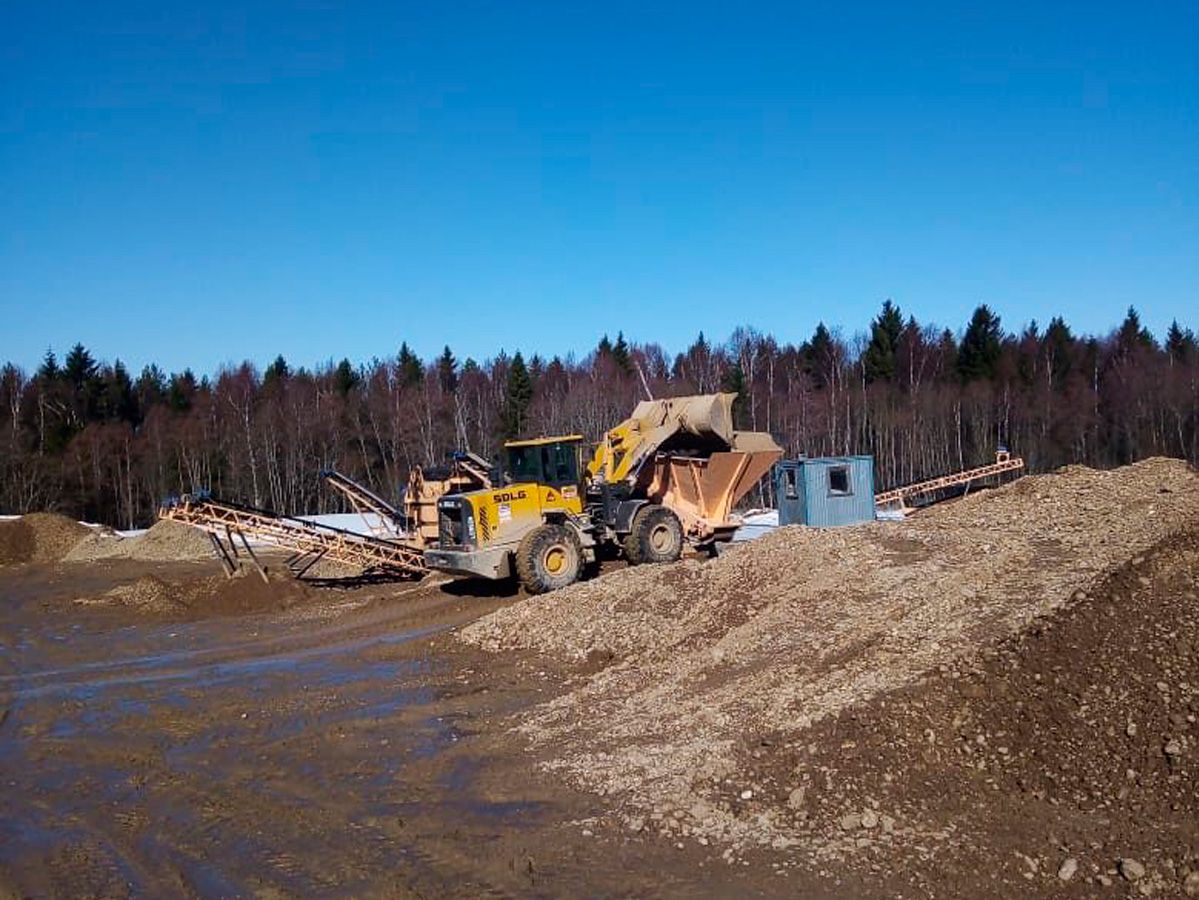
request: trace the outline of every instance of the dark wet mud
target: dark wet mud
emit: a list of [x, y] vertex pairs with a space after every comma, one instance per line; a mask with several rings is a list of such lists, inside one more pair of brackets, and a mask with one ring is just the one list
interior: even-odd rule
[[[555, 676], [526, 659], [471, 655], [452, 640], [451, 630], [511, 598], [487, 598], [430, 585], [319, 592], [317, 602], [278, 611], [181, 621], [76, 603], [76, 599], [146, 575], [145, 564], [0, 569], [0, 781], [5, 799], [0, 814], [0, 896], [464, 896], [720, 896], [771, 893], [780, 888], [747, 869], [732, 870], [717, 856], [627, 832], [599, 797], [576, 794], [542, 772], [509, 727], [515, 713], [555, 691]], [[195, 566], [169, 569], [169, 578], [208, 577], [212, 571]]]

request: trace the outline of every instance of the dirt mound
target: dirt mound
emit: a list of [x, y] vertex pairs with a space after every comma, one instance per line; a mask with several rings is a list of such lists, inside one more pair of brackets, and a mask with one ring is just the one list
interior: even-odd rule
[[316, 597], [315, 589], [287, 575], [272, 573], [266, 582], [255, 570], [244, 569], [232, 578], [217, 576], [206, 579], [189, 592], [185, 600], [190, 611], [207, 614], [220, 614], [282, 610]]
[[31, 513], [16, 519], [0, 521], [0, 564], [13, 564], [61, 561], [70, 550], [91, 533], [90, 529], [80, 523], [55, 513]]
[[216, 576], [179, 582], [167, 581], [154, 576], [146, 576], [96, 596], [76, 599], [77, 604], [99, 606], [116, 606], [153, 614], [175, 614], [189, 617], [283, 610], [314, 597], [313, 589], [289, 576], [271, 574], [266, 582], [256, 571], [244, 570], [233, 577]]
[[[1176, 893], [1199, 880], [1199, 533], [1193, 530], [1168, 539], [1027, 629], [971, 658], [939, 667], [920, 683], [852, 707], [810, 729], [799, 743], [769, 733], [756, 734], [737, 749], [737, 769], [755, 794], [748, 804], [719, 782], [695, 786], [735, 816], [748, 819], [771, 807], [783, 828], [830, 854], [863, 856], [871, 869], [901, 874], [915, 895], [1020, 896], [1059, 889], [1059, 871], [1074, 871], [1071, 880], [1094, 885], [1123, 880], [1119, 860], [1135, 860], [1146, 870], [1138, 880], [1148, 893]], [[935, 853], [941, 858], [937, 867], [912, 864]]]
[[205, 532], [181, 523], [164, 519], [157, 522], [141, 536], [124, 538], [115, 535], [93, 534], [80, 543], [64, 558], [68, 561], [94, 561], [104, 559], [125, 559], [145, 561], [184, 561], [213, 558], [213, 551], [210, 541]]
[[130, 584], [122, 585], [96, 597], [80, 598], [75, 602], [86, 605], [121, 606], [153, 613], [167, 613], [178, 612], [185, 609], [182, 599], [182, 590], [179, 585], [175, 585], [153, 576], [145, 576]]
[[336, 580], [359, 577], [362, 573], [361, 567], [349, 565], [332, 560], [322, 559], [309, 568], [304, 574], [304, 578]]
[[463, 639], [493, 650], [519, 648], [607, 666], [527, 716], [521, 729], [553, 758], [546, 764], [578, 785], [613, 796], [637, 820], [669, 833], [721, 838], [735, 846], [766, 843], [783, 850], [801, 840], [788, 821], [769, 808], [749, 819], [736, 815], [710, 787], [753, 794], [736, 759], [746, 735], [769, 735], [789, 743], [802, 741], [814, 724], [887, 692], [903, 689], [939, 666], [1016, 633], [1170, 535], [1199, 522], [1199, 479], [1183, 462], [1154, 459], [1109, 472], [1075, 467], [927, 510], [909, 520], [826, 531], [789, 528], [734, 548], [713, 562], [630, 570], [504, 608], [463, 631]]

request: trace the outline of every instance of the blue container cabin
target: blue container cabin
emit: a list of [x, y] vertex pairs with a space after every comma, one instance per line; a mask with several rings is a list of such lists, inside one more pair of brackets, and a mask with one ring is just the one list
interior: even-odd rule
[[865, 455], [837, 457], [802, 458], [795, 460], [782, 460], [775, 466], [774, 483], [780, 525], [800, 524], [815, 527], [832, 527], [872, 521], [875, 517], [873, 456]]

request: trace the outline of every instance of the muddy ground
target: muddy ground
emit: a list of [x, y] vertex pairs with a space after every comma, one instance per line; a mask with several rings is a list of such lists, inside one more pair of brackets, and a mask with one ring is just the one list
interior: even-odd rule
[[712, 559], [632, 572], [613, 562], [598, 579], [537, 599], [509, 587], [429, 578], [424, 583], [320, 587], [250, 570], [226, 580], [214, 561], [161, 561], [190, 533], [112, 549], [90, 540], [85, 561], [47, 562], [78, 536], [72, 523], [48, 516], [10, 524], [0, 538], [12, 563], [0, 570], [0, 896], [773, 897], [1195, 897], [1199, 886], [1199, 475], [1176, 461], [1152, 460], [1110, 473], [1073, 468], [930, 510], [910, 520], [822, 532], [786, 529]]
[[117, 561], [0, 567], [0, 855], [0, 896], [707, 896], [854, 893], [853, 885], [793, 872], [783, 885], [764, 857], [730, 867], [714, 849], [628, 832], [596, 795], [576, 793], [539, 769], [509, 725], [517, 713], [556, 693], [572, 675], [520, 657], [474, 652], [449, 638], [449, 630], [517, 599], [438, 584], [322, 589], [247, 609], [163, 608], [94, 600], [149, 578], [192, 585], [220, 574], [215, 564]]

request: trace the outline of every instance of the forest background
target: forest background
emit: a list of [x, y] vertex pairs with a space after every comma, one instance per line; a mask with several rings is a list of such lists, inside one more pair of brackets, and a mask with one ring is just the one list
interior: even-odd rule
[[[262, 370], [247, 362], [199, 377], [190, 370], [168, 373], [151, 364], [134, 377], [118, 359], [104, 363], [78, 343], [60, 360], [52, 350], [32, 374], [11, 363], [0, 368], [0, 512], [52, 511], [128, 529], [149, 524], [162, 498], [203, 489], [225, 499], [294, 514], [338, 511], [341, 499], [320, 487], [318, 471], [334, 467], [395, 500], [412, 466], [444, 463], [449, 451], [469, 449], [491, 459], [507, 437], [579, 432], [593, 441], [628, 415], [639, 399], [727, 390], [739, 393], [735, 411], [739, 428], [772, 432], [789, 457], [872, 453], [879, 489], [990, 461], [1000, 444], [1023, 456], [1033, 472], [1073, 463], [1107, 468], [1156, 454], [1199, 462], [1199, 352], [1193, 332], [1176, 321], [1160, 339], [1143, 327], [1135, 308], [1107, 335], [1076, 335], [1060, 317], [1007, 332], [995, 311], [980, 305], [959, 332], [919, 322], [888, 300], [867, 329], [848, 337], [821, 324], [803, 344], [785, 344], [752, 328], [739, 328], [721, 344], [701, 334], [681, 353], [605, 335], [584, 359], [500, 351], [492, 359], [459, 361], [448, 344], [437, 359], [421, 360], [402, 341], [394, 358], [294, 369], [282, 355]], [[749, 501], [770, 503], [766, 484]]]

